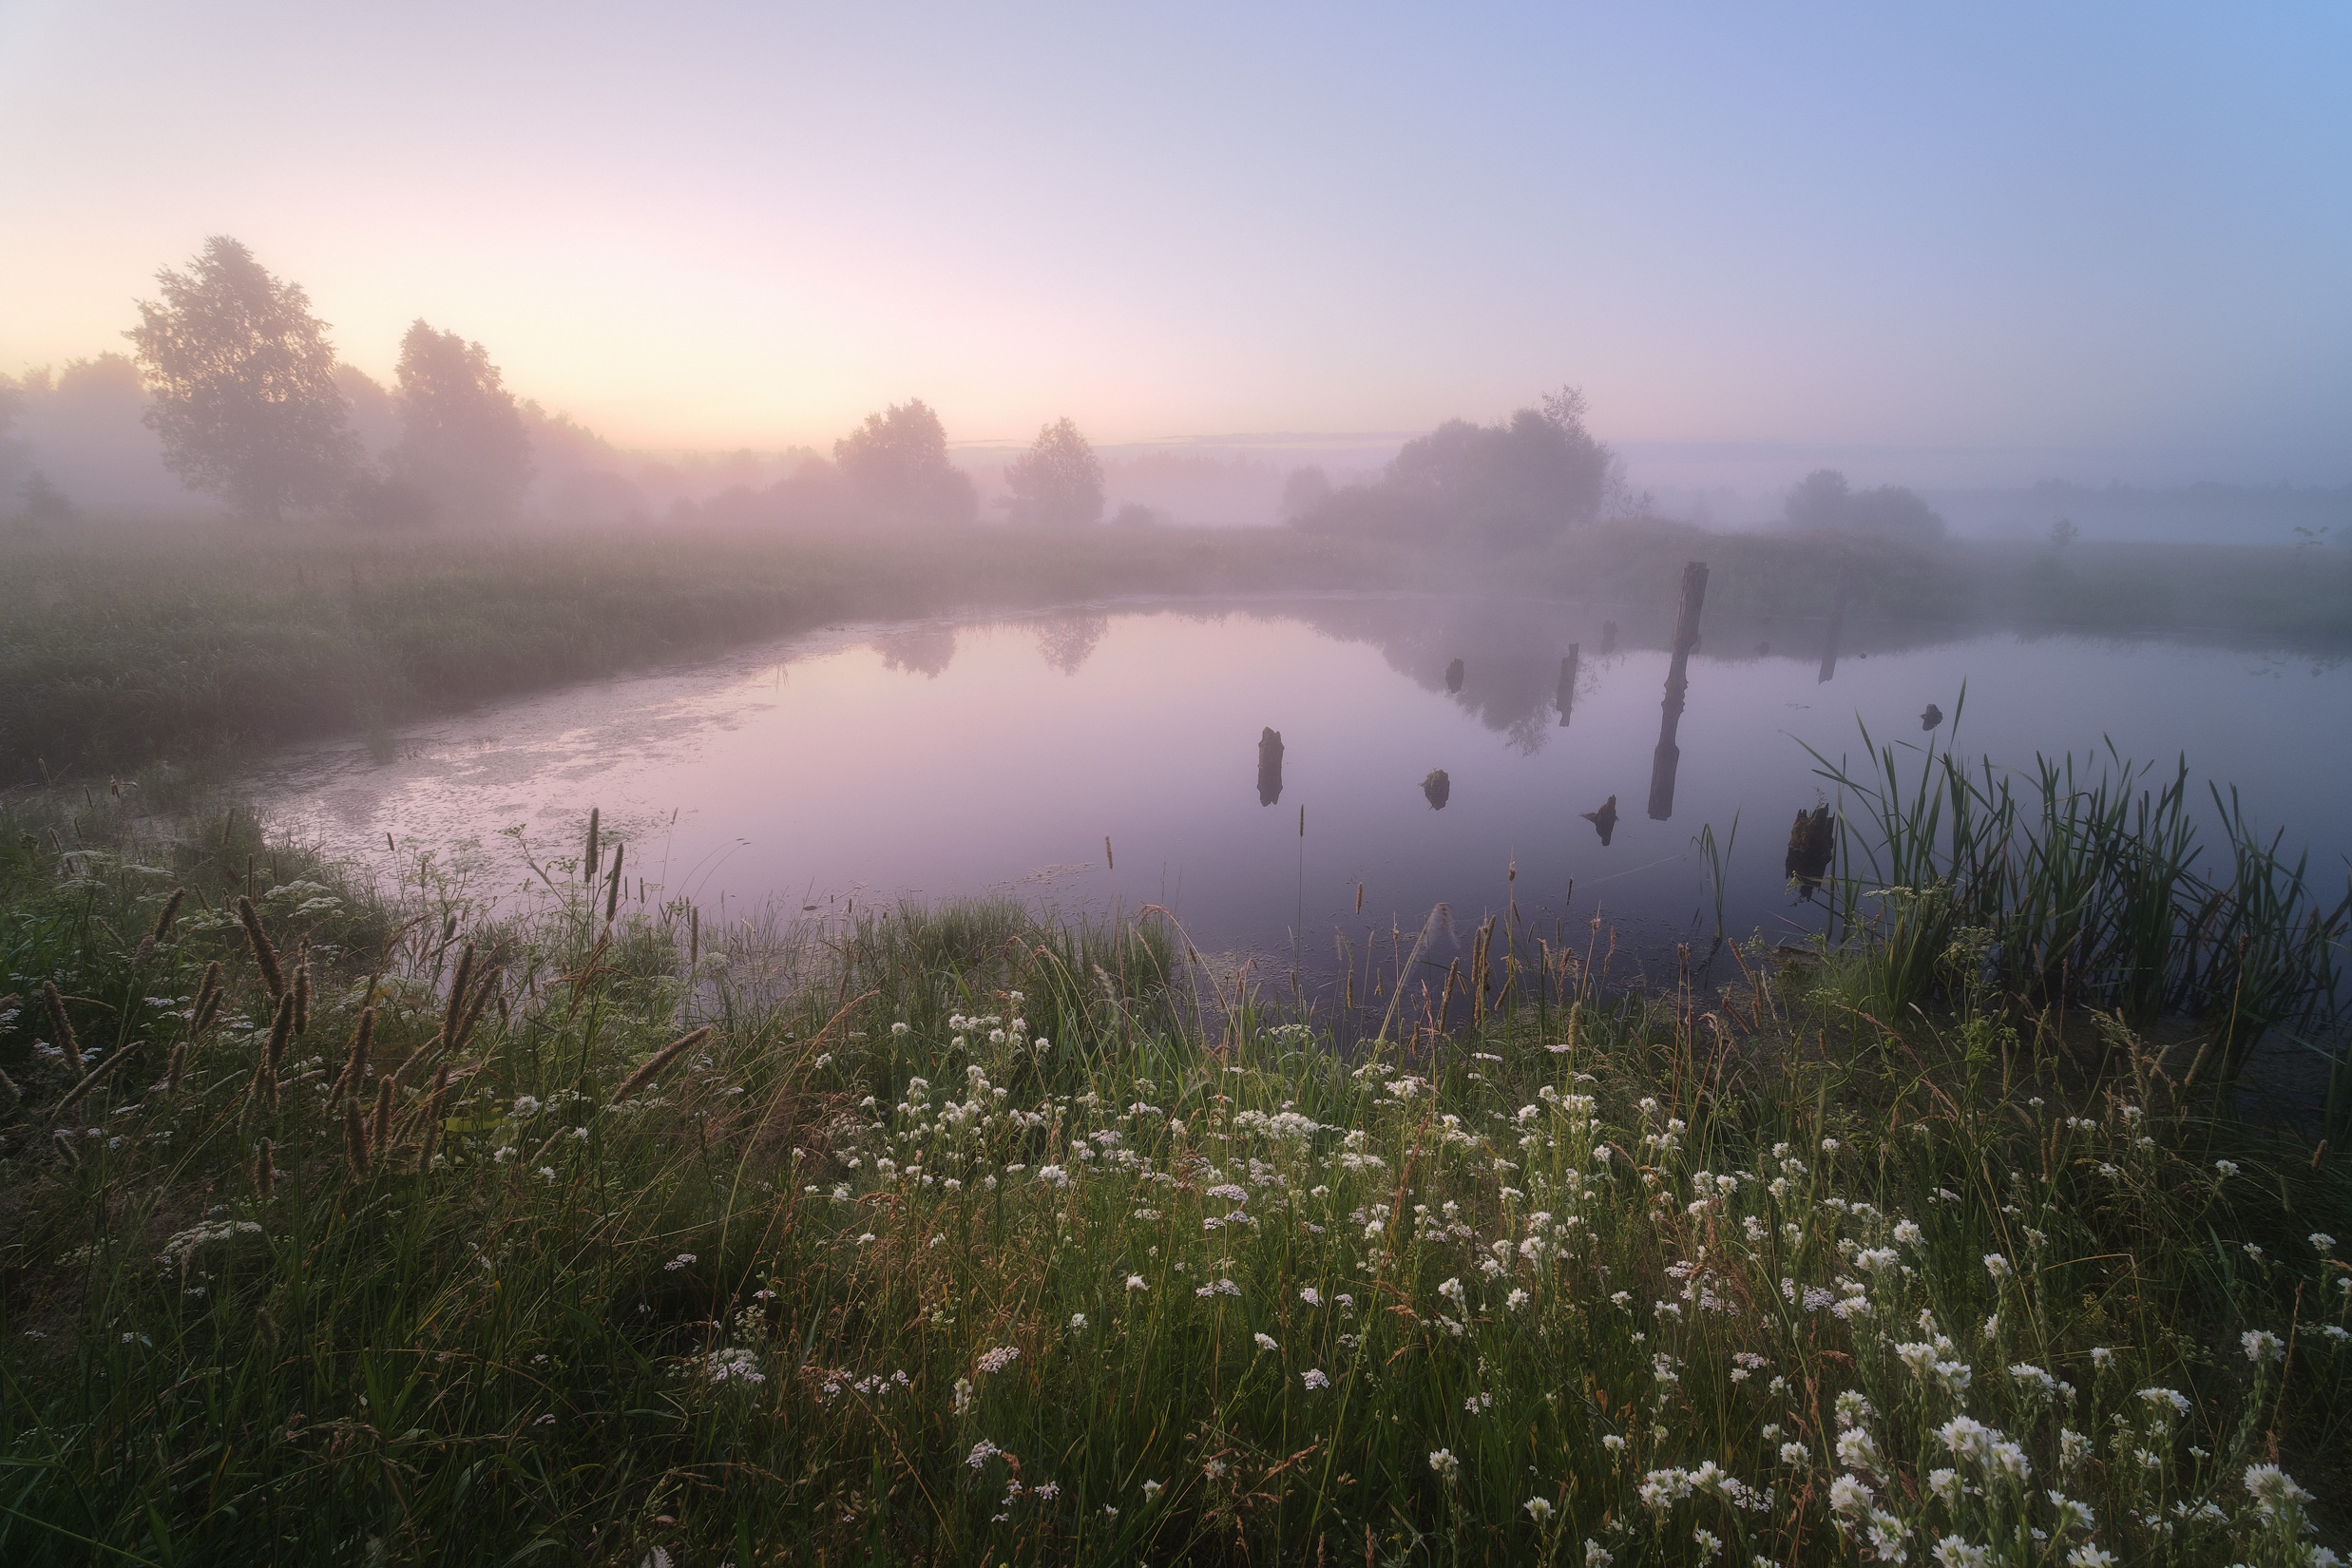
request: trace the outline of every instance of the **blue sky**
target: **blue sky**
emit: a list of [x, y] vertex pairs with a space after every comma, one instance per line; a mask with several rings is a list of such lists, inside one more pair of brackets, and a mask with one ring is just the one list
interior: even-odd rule
[[1489, 419], [1564, 381], [1585, 388], [1597, 431], [1630, 445], [1941, 453], [1992, 478], [2352, 482], [2352, 10], [2338, 6], [952, 7], [0, 4], [1, 372], [115, 348], [154, 272], [228, 232], [307, 288], [347, 359], [384, 375], [413, 316], [485, 342], [516, 389], [633, 444], [725, 447], [827, 440], [883, 400], [924, 395], [961, 438], [1020, 438], [1064, 412], [1106, 441], [1240, 432], [1417, 430], [1455, 413]]

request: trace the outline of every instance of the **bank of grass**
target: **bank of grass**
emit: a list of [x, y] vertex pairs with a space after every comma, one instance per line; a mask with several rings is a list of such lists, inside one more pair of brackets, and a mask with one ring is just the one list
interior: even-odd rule
[[1499, 562], [1261, 529], [1103, 528], [1064, 535], [991, 528], [948, 534], [849, 536], [647, 527], [488, 535], [364, 535], [325, 524], [259, 528], [211, 522], [88, 523], [0, 541], [0, 782], [101, 781], [162, 758], [238, 758], [290, 740], [370, 732], [496, 698], [683, 659], [840, 621], [1061, 605], [1113, 595], [1369, 589], [1529, 594], [1631, 606], [1629, 636], [1666, 636], [1684, 561], [1709, 560], [1711, 614], [1826, 618], [1845, 585], [1851, 616], [1917, 636], [1995, 623], [2134, 634], [2188, 630], [2332, 645], [2352, 641], [2352, 581], [2336, 553], [2075, 547], [2066, 554], [1754, 534], [1724, 535], [1652, 520], [1600, 525], [1532, 555]]
[[[21, 1096], [0, 1125], [0, 1561], [468, 1562], [1141, 1561], [2310, 1563], [2343, 1546], [2352, 1449], [2351, 1189], [2342, 1156], [2204, 1110], [2128, 1029], [2004, 1047], [1966, 954], [1896, 1027], [1865, 1015], [1882, 984], [1862, 960], [1746, 961], [1731, 993], [1602, 997], [1577, 944], [1481, 949], [1508, 994], [1447, 1037], [1397, 1007], [1388, 1042], [1334, 1053], [1315, 1026], [1195, 997], [1181, 936], [1156, 919], [1080, 930], [985, 904], [722, 930], [682, 908], [611, 907], [575, 858], [546, 863], [538, 906], [493, 921], [429, 867], [398, 888], [359, 885], [199, 796], [169, 825], [106, 799], [8, 805], [0, 837], [0, 1061]], [[53, 981], [82, 1064], [68, 1064], [40, 990]], [[219, 963], [224, 1000], [200, 1023], [205, 973]], [[234, 912], [252, 897], [270, 959]]]

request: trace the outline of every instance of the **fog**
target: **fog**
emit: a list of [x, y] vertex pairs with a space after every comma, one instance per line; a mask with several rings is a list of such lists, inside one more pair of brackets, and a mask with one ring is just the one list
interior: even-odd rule
[[[1909, 489], [1929, 506], [1953, 539], [2039, 543], [2061, 522], [2086, 542], [2294, 545], [2352, 535], [2352, 488], [2216, 482], [2129, 483], [2084, 466], [2021, 482], [2006, 479], [2033, 460], [2013, 453], [1887, 452], [1864, 447], [1775, 449], [1634, 443], [1613, 445], [1612, 507], [1727, 531], [1783, 527], [1791, 490], [1813, 471], [1845, 472], [1854, 488]], [[830, 454], [807, 444], [728, 450], [634, 450], [532, 399], [516, 403], [529, 440], [530, 477], [523, 521], [547, 526], [681, 522], [807, 523], [825, 513]], [[130, 355], [107, 351], [0, 380], [0, 517], [11, 510], [28, 477], [39, 473], [77, 509], [146, 515], [203, 514], [215, 506], [167, 469], [157, 432], [143, 421], [152, 403]], [[1339, 491], [1376, 483], [1400, 451], [1425, 432], [1202, 436], [1096, 447], [1105, 495], [1103, 523], [1233, 528], [1286, 523], [1286, 488], [1307, 469]], [[383, 466], [401, 441], [397, 393], [347, 362], [333, 376], [365, 461]], [[1011, 499], [1004, 477], [1023, 443], [948, 434], [947, 459], [974, 482], [980, 522], [1004, 521]]]

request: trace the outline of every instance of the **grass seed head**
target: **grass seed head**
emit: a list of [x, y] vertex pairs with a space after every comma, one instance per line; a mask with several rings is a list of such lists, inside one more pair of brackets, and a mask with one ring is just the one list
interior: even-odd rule
[[258, 914], [250, 896], [240, 895], [237, 907], [238, 915], [247, 933], [261, 975], [273, 1000], [283, 997], [288, 987], [277, 951], [267, 936]]
[[86, 1070], [78, 1043], [65, 1008], [63, 996], [53, 981], [45, 980], [43, 984], [43, 1000], [54, 1038], [53, 1042], [63, 1053], [68, 1067], [78, 1075]]

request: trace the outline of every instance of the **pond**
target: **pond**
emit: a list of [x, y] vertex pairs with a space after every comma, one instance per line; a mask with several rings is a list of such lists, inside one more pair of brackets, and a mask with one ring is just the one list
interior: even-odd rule
[[[447, 863], [473, 856], [483, 889], [513, 888], [528, 874], [519, 856], [576, 857], [590, 807], [625, 845], [631, 900], [692, 899], [710, 920], [765, 908], [831, 913], [898, 899], [1004, 892], [1065, 917], [1161, 905], [1198, 948], [1287, 991], [1294, 964], [1310, 986], [1337, 972], [1334, 939], [1409, 942], [1437, 904], [1451, 911], [1433, 956], [1459, 953], [1478, 921], [1515, 903], [1521, 920], [1583, 943], [1597, 912], [1618, 942], [1617, 979], [1669, 976], [1676, 942], [1709, 943], [1717, 916], [1702, 827], [1727, 845], [1721, 919], [1731, 936], [1783, 941], [1821, 927], [1824, 908], [1789, 891], [1782, 863], [1793, 813], [1837, 794], [1806, 747], [1864, 762], [1861, 730], [1903, 747], [1948, 746], [2028, 771], [2036, 752], [2152, 758], [2241, 788], [2252, 822], [2311, 851], [2319, 885], [2337, 888], [2352, 837], [2342, 808], [2352, 766], [2352, 668], [2278, 649], [1990, 635], [1950, 640], [1849, 621], [1835, 636], [1824, 621], [1709, 620], [1692, 659], [1672, 789], [1653, 798], [1673, 609], [1405, 596], [1106, 602], [1046, 614], [833, 628], [702, 665], [575, 686], [416, 728], [375, 747], [326, 746], [286, 756], [263, 782], [265, 804], [296, 831], [380, 869], [430, 848]], [[1560, 712], [1562, 660], [1574, 647], [1573, 693]], [[1587, 819], [1616, 801], [1612, 832]]]

